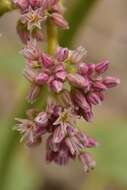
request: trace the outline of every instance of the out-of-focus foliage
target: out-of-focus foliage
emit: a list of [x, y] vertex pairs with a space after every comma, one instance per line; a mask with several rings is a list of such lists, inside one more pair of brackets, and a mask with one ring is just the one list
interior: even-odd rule
[[62, 46], [71, 47], [73, 44], [73, 39], [79, 28], [82, 23], [86, 19], [88, 14], [90, 10], [94, 5], [97, 0], [80, 0], [78, 1], [74, 1], [72, 4], [71, 9], [68, 10], [66, 15], [65, 15], [70, 24], [70, 28], [69, 30], [65, 32], [61, 32], [60, 37], [60, 42]]

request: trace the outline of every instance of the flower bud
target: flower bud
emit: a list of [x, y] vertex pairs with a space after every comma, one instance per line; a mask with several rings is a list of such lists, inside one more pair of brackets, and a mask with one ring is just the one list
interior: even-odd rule
[[28, 63], [31, 63], [31, 61], [38, 61], [40, 59], [41, 53], [40, 49], [37, 47], [37, 41], [35, 40], [31, 41], [29, 41], [27, 42], [27, 46], [22, 50], [20, 51], [23, 55], [28, 61]]
[[91, 122], [93, 118], [93, 114], [92, 110], [88, 111], [82, 110], [82, 115], [86, 121]]
[[112, 77], [107, 77], [103, 80], [103, 84], [108, 88], [111, 88], [116, 87], [119, 83], [120, 85], [120, 80], [118, 78]]
[[27, 100], [31, 103], [33, 103], [35, 99], [36, 99], [40, 92], [40, 87], [39, 87], [33, 83], [30, 89], [29, 93], [27, 97]]
[[44, 85], [48, 80], [49, 76], [45, 73], [39, 73], [36, 77], [35, 82], [36, 80], [37, 85]]
[[56, 58], [59, 62], [63, 62], [64, 61], [68, 58], [69, 52], [68, 48], [64, 48], [58, 47], [57, 49]]
[[95, 69], [95, 64], [89, 64], [87, 65], [88, 67], [88, 73], [86, 74], [91, 75], [94, 73]]
[[53, 63], [53, 62], [52, 58], [48, 55], [44, 53], [42, 55], [42, 61], [43, 65], [47, 68], [51, 66]]
[[67, 131], [63, 128], [65, 127], [61, 125], [59, 126], [55, 129], [55, 130], [53, 134], [53, 142], [56, 143], [60, 143], [62, 141], [66, 134], [65, 131]]
[[83, 165], [84, 170], [85, 172], [89, 172], [90, 170], [95, 168], [96, 164], [95, 159], [94, 161], [90, 153], [88, 153], [84, 152], [86, 153], [81, 153], [79, 157], [80, 160]]
[[80, 90], [75, 90], [72, 94], [72, 98], [76, 105], [84, 111], [86, 112], [90, 112], [91, 109], [90, 106], [87, 101], [86, 98], [82, 93], [83, 92], [78, 91]]
[[36, 77], [36, 75], [33, 70], [29, 67], [25, 67], [25, 68], [23, 72], [24, 75], [27, 80], [31, 82], [35, 82], [34, 81]]
[[62, 82], [58, 80], [53, 80], [50, 85], [50, 88], [54, 91], [58, 93], [61, 91], [62, 91], [63, 87], [63, 82]]
[[77, 147], [73, 144], [73, 142], [71, 138], [67, 137], [65, 140], [65, 143], [67, 147], [68, 147], [71, 154], [74, 155], [75, 155], [77, 151]]
[[48, 122], [48, 117], [46, 112], [40, 112], [35, 118], [34, 120], [36, 124], [40, 127], [44, 127], [47, 126]]
[[98, 144], [96, 140], [90, 137], [87, 137], [87, 146], [86, 144], [87, 148], [92, 148], [97, 146]]
[[95, 71], [100, 74], [104, 73], [108, 68], [110, 63], [109, 60], [105, 60], [101, 62], [97, 64], [96, 63]]
[[97, 91], [102, 91], [107, 90], [107, 88], [105, 84], [101, 81], [95, 81], [95, 84], [94, 82], [93, 86], [96, 92]]
[[91, 104], [96, 105], [101, 103], [101, 101], [100, 97], [97, 93], [93, 92], [91, 92], [87, 95], [87, 99], [90, 105]]
[[84, 57], [87, 53], [86, 49], [81, 46], [79, 47], [74, 51], [73, 51], [70, 59], [73, 63], [77, 64], [81, 62], [82, 62]]
[[75, 73], [77, 74], [68, 74], [67, 77], [68, 80], [71, 85], [78, 88], [83, 88], [84, 90], [86, 90], [84, 89], [89, 87], [89, 81], [79, 74]]
[[56, 73], [55, 76], [56, 78], [62, 80], [60, 81], [64, 81], [66, 77], [66, 72], [64, 71], [60, 71]]
[[78, 70], [80, 74], [85, 75], [87, 74], [88, 70], [88, 65], [84, 63], [82, 63], [78, 65]]
[[61, 14], [57, 13], [52, 13], [51, 16], [51, 18], [55, 25], [63, 29], [69, 29], [69, 24], [68, 23]]

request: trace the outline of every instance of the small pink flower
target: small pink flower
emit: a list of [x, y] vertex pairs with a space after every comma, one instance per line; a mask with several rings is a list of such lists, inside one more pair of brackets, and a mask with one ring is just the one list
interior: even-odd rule
[[44, 16], [41, 8], [36, 9], [34, 10], [30, 7], [29, 6], [29, 11], [26, 13], [22, 14], [21, 18], [20, 19], [20, 20], [23, 24], [27, 24], [27, 29], [30, 31], [34, 31], [32, 30], [36, 28], [40, 30], [41, 30], [42, 26], [41, 27], [42, 21], [43, 23], [46, 19], [46, 16]]
[[43, 33], [39, 30], [33, 30], [31, 34], [30, 32], [27, 28], [27, 25], [22, 23], [19, 21], [17, 24], [17, 32], [22, 42], [27, 45], [28, 41], [30, 41], [31, 36], [38, 41], [42, 41], [44, 38]]
[[16, 120], [18, 123], [16, 129], [22, 134], [21, 143], [22, 141], [24, 142], [28, 145], [35, 145], [39, 143], [38, 139], [39, 140], [40, 139], [41, 141], [41, 136], [37, 134], [38, 127], [32, 120], [24, 119], [16, 118]]

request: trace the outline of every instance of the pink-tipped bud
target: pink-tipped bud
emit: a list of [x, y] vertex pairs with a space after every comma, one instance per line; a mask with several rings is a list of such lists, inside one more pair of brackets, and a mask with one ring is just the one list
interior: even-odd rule
[[84, 56], [86, 56], [87, 52], [87, 50], [81, 46], [79, 47], [74, 51], [72, 53], [71, 58], [70, 58], [73, 63], [77, 64], [83, 61]]
[[71, 154], [74, 155], [75, 155], [75, 154], [77, 150], [74, 144], [73, 143], [72, 139], [68, 137], [65, 139], [65, 143], [67, 147], [68, 147]]
[[42, 55], [42, 61], [43, 65], [47, 68], [51, 66], [53, 63], [53, 62], [52, 58], [48, 55], [44, 53]]
[[61, 14], [57, 13], [52, 13], [51, 18], [55, 25], [63, 29], [69, 29], [69, 24], [68, 23]]
[[96, 105], [101, 103], [101, 100], [99, 94], [94, 92], [90, 92], [87, 96], [87, 99], [90, 104]]
[[91, 110], [87, 112], [87, 111], [82, 110], [82, 115], [84, 119], [88, 122], [91, 122], [93, 118], [93, 114], [92, 110]]
[[58, 80], [53, 80], [50, 85], [52, 91], [53, 90], [55, 92], [60, 93], [58, 92], [62, 91], [63, 87], [63, 82], [62, 82]]
[[84, 170], [85, 172], [89, 172], [90, 170], [95, 168], [96, 164], [95, 159], [94, 161], [90, 153], [88, 153], [84, 152], [86, 153], [81, 153], [79, 157], [80, 160], [83, 165]]
[[44, 85], [48, 80], [49, 76], [45, 73], [40, 73], [37, 75], [35, 80], [38, 85]]
[[58, 126], [55, 130], [53, 134], [53, 142], [56, 143], [60, 143], [62, 141], [66, 134], [65, 135], [65, 131], [64, 126], [60, 125], [62, 126]]
[[62, 80], [60, 81], [64, 81], [66, 77], [66, 72], [64, 71], [60, 71], [56, 73], [55, 76], [56, 78]]
[[46, 112], [42, 112], [38, 114], [34, 120], [36, 124], [40, 127], [45, 127], [48, 123], [48, 117]]
[[88, 68], [88, 75], [92, 75], [94, 73], [95, 69], [95, 64], [87, 64]]
[[80, 65], [79, 63], [78, 69], [79, 73], [83, 75], [87, 74], [88, 70], [89, 69], [87, 64], [83, 63], [81, 63]]
[[96, 63], [95, 71], [100, 74], [104, 73], [108, 68], [110, 63], [109, 60], [105, 60], [101, 62], [97, 64]]
[[120, 84], [120, 80], [118, 78], [112, 77], [107, 77], [103, 80], [103, 84], [108, 88], [112, 88], [115, 87]]
[[86, 143], [87, 148], [92, 148], [98, 146], [98, 144], [96, 140], [90, 137], [87, 137], [87, 145]]
[[24, 71], [23, 72], [23, 73], [25, 77], [28, 81], [33, 82], [35, 80], [36, 76], [36, 75], [33, 70], [29, 67], [25, 67]]
[[85, 88], [88, 88], [89, 86], [89, 81], [79, 74], [75, 73], [77, 74], [68, 74], [67, 77], [68, 80], [71, 85], [75, 87], [82, 88], [85, 90]]
[[31, 103], [33, 103], [36, 99], [39, 94], [40, 90], [40, 89], [37, 85], [33, 84], [32, 85], [30, 89], [29, 93], [27, 97], [27, 100]]
[[101, 81], [96, 81], [93, 85], [93, 86], [96, 92], [97, 91], [102, 91], [107, 90], [107, 86]]
[[91, 109], [90, 106], [87, 101], [85, 95], [84, 97], [83, 93], [77, 90], [75, 90], [73, 94], [72, 92], [72, 98], [76, 105], [80, 108], [86, 112], [90, 112]]
[[63, 62], [64, 61], [68, 58], [69, 52], [68, 48], [64, 48], [58, 47], [57, 49], [56, 58], [59, 62]]

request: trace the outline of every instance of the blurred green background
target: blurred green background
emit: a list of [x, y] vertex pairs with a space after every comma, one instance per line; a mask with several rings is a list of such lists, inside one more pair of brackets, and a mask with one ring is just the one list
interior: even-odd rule
[[92, 151], [97, 162], [97, 166], [94, 171], [86, 175], [78, 162], [72, 162], [67, 166], [62, 168], [54, 165], [47, 165], [44, 160], [43, 150], [43, 146], [29, 150], [29, 149], [19, 144], [19, 137], [16, 132], [12, 130], [15, 123], [13, 119], [16, 116], [23, 116], [26, 107], [30, 107], [25, 100], [26, 89], [28, 85], [22, 76], [22, 71], [24, 64], [24, 60], [18, 52], [23, 46], [20, 41], [16, 33], [16, 21], [19, 16], [17, 11], [7, 14], [0, 18], [0, 33], [3, 35], [0, 38], [0, 190], [85, 190], [127, 190], [127, 152], [126, 148], [127, 142], [127, 105], [126, 101], [127, 95], [127, 89], [125, 85], [127, 80], [126, 72], [127, 68], [126, 61], [127, 63], [127, 13], [126, 9], [127, 5], [127, 0], [72, 0], [64, 2], [68, 5], [67, 6], [66, 16], [70, 23], [70, 31], [60, 31], [60, 41], [61, 45], [68, 46], [72, 48], [82, 45], [88, 49], [88, 56], [87, 60], [96, 62], [101, 59], [108, 58], [112, 63], [108, 74], [118, 76], [121, 80], [121, 85], [117, 88], [112, 90], [106, 95], [106, 99], [103, 105], [95, 108], [95, 118], [93, 124], [88, 124], [81, 121], [79, 124], [79, 128], [86, 131], [98, 140], [101, 146]]

